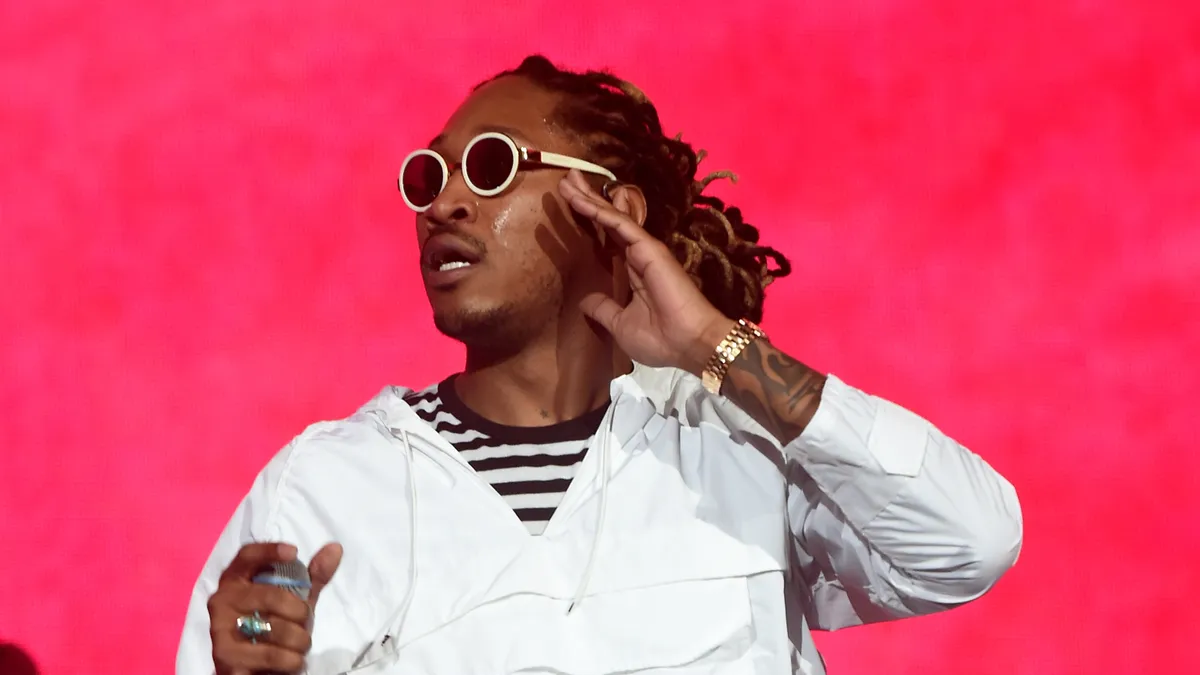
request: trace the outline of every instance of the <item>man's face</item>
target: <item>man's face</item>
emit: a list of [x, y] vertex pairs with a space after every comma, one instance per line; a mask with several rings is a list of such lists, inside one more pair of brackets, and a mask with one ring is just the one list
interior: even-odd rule
[[[611, 276], [590, 239], [576, 223], [569, 206], [559, 195], [558, 186], [566, 171], [540, 167], [519, 171], [509, 188], [497, 195], [485, 198], [470, 191], [460, 171], [455, 171], [431, 207], [416, 218], [423, 281], [439, 331], [466, 344], [501, 349], [517, 349], [553, 321], [575, 311], [582, 293], [611, 285]], [[467, 144], [480, 133], [496, 130], [511, 137], [518, 146], [580, 157], [582, 150], [550, 122], [558, 95], [540, 89], [523, 78], [509, 76], [492, 82], [476, 91], [454, 113], [430, 148], [452, 165], [458, 163]], [[459, 264], [444, 264], [448, 258]]]

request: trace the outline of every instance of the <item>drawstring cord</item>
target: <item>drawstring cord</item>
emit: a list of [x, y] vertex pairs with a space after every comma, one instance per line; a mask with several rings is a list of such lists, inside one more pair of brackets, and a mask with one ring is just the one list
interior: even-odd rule
[[595, 566], [598, 556], [598, 550], [602, 536], [606, 518], [609, 481], [610, 444], [613, 433], [613, 413], [615, 402], [609, 412], [609, 421], [607, 431], [601, 440], [600, 455], [601, 488], [600, 493], [599, 512], [596, 530], [585, 568], [575, 595], [568, 607], [567, 614], [571, 614], [580, 603], [586, 594]]
[[381, 648], [398, 637], [412, 603], [418, 578], [416, 549], [418, 518], [418, 499], [415, 472], [414, 451], [406, 430], [401, 430], [401, 439], [405, 447], [406, 472], [407, 476], [410, 520], [410, 562], [408, 578], [408, 587], [401, 605], [388, 622], [384, 624], [383, 631], [353, 663], [351, 670], [366, 664], [362, 663], [375, 652], [376, 648]]
[[398, 636], [409, 611], [417, 584], [417, 554], [416, 549], [418, 521], [418, 498], [415, 468], [414, 450], [409, 440], [407, 430], [403, 430], [401, 435], [406, 449], [408, 482], [410, 505], [410, 564], [408, 586], [403, 603], [398, 611], [397, 622], [389, 635], [393, 637]]

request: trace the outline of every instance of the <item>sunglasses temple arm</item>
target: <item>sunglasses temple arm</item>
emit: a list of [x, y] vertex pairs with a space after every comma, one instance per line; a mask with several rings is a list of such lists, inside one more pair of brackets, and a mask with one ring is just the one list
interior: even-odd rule
[[593, 163], [563, 155], [549, 152], [540, 152], [540, 159], [541, 163], [562, 168], [575, 169], [589, 173], [603, 176], [611, 180], [617, 180], [614, 174], [605, 168]]

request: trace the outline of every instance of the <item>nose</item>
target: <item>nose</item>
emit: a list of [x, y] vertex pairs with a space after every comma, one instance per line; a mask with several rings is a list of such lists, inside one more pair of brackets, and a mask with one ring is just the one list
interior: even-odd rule
[[436, 225], [442, 225], [459, 224], [474, 221], [478, 214], [477, 196], [468, 188], [460, 170], [452, 173], [445, 187], [438, 195], [425, 213], [426, 217]]

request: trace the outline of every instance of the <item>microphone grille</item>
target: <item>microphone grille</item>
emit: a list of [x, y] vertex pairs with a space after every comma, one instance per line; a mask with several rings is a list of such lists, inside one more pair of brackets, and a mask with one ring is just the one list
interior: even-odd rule
[[261, 571], [252, 578], [252, 582], [282, 587], [303, 599], [307, 601], [311, 587], [311, 580], [305, 565], [296, 560], [286, 562], [276, 562]]

